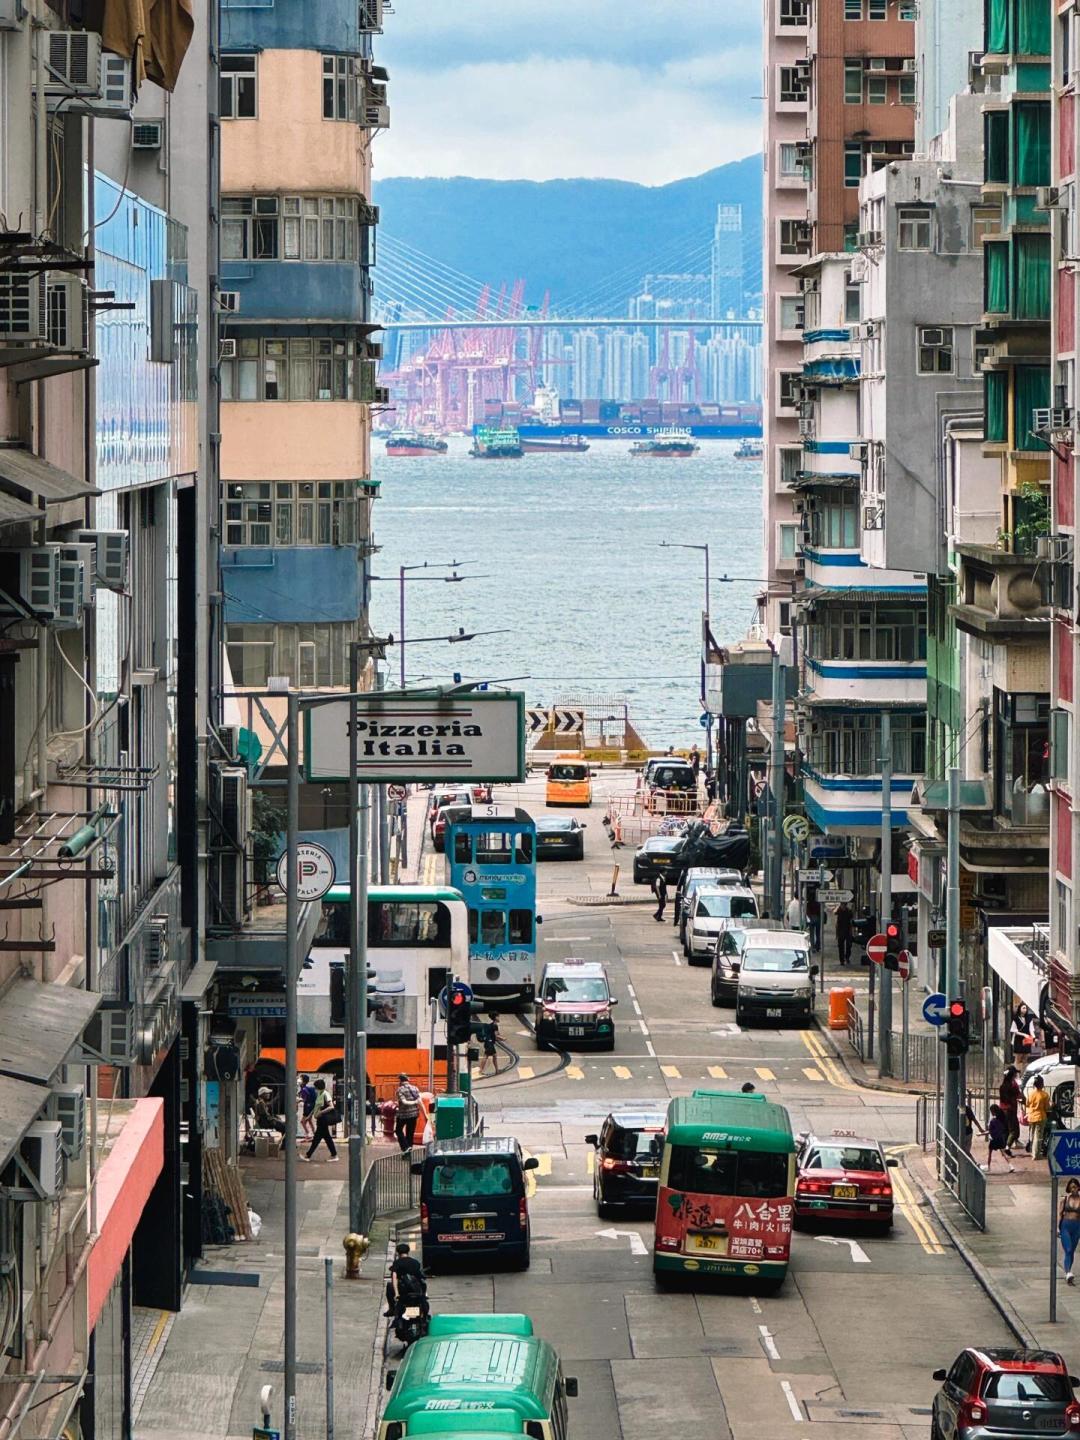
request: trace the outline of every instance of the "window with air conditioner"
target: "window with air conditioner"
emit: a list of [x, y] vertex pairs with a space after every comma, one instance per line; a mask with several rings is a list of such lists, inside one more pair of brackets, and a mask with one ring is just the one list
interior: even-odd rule
[[353, 122], [357, 120], [358, 90], [357, 62], [353, 57], [341, 55], [324, 55], [322, 65], [322, 111], [324, 119]]
[[801, 371], [780, 371], [778, 377], [778, 401], [781, 408], [788, 409], [794, 409], [799, 403], [799, 389], [801, 378]]
[[780, 296], [780, 331], [785, 332], [802, 331], [804, 318], [804, 304], [802, 296], [785, 296]]
[[796, 66], [780, 66], [779, 71], [779, 100], [783, 103], [804, 103], [808, 96], [808, 83], [805, 77], [805, 73]]
[[955, 368], [954, 343], [954, 327], [918, 327], [917, 362], [917, 374], [924, 375], [952, 374]]
[[805, 219], [782, 219], [779, 223], [779, 252], [782, 257], [803, 256], [810, 254], [809, 224]]
[[782, 178], [802, 179], [804, 169], [799, 145], [791, 142], [780, 142], [778, 149], [778, 175]]
[[808, 0], [779, 0], [778, 13], [778, 20], [780, 25], [786, 27], [805, 27], [808, 20]]
[[854, 279], [851, 271], [845, 271], [844, 300], [844, 317], [845, 325], [852, 325], [861, 321], [862, 299], [862, 285]]
[[323, 546], [355, 544], [359, 538], [360, 512], [355, 483], [347, 481], [226, 481], [222, 487], [226, 545], [266, 547]]
[[798, 477], [801, 468], [802, 458], [800, 449], [795, 447], [783, 447], [778, 450], [779, 464], [779, 478], [781, 484], [789, 486], [793, 484]]

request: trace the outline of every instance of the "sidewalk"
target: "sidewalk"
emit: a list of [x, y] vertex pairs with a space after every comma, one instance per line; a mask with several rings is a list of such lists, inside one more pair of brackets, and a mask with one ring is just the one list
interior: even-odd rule
[[[258, 1241], [210, 1248], [186, 1289], [182, 1310], [160, 1329], [151, 1353], [133, 1358], [143, 1376], [133, 1429], [137, 1440], [172, 1440], [181, 1433], [188, 1440], [246, 1440], [260, 1421], [259, 1390], [268, 1383], [275, 1387], [271, 1407], [275, 1425], [283, 1429], [284, 1203], [281, 1160], [245, 1163], [244, 1176], [250, 1205], [263, 1219]], [[362, 1436], [365, 1431], [376, 1329], [382, 1304], [388, 1226], [377, 1221], [360, 1280], [345, 1281], [342, 1239], [349, 1229], [346, 1166], [322, 1161], [302, 1166], [298, 1191], [298, 1435], [307, 1438], [325, 1434], [324, 1255], [334, 1259], [335, 1411], [339, 1435]]]

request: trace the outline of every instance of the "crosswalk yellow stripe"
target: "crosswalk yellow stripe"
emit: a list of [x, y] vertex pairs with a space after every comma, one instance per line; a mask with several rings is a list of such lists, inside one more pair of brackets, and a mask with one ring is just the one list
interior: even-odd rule
[[772, 1081], [776, 1078], [774, 1073], [769, 1067], [755, 1067], [755, 1073], [762, 1081]]
[[587, 1153], [587, 1174], [591, 1176], [595, 1173], [595, 1163], [596, 1159], [595, 1150], [589, 1149]]
[[819, 1070], [812, 1067], [803, 1067], [803, 1074], [809, 1080], [815, 1082], [823, 1082], [824, 1078], [822, 1074]]
[[518, 1065], [517, 1070], [518, 1078], [525, 1080], [533, 1078], [535, 1074], [534, 1068], [528, 1066], [524, 1066]]
[[728, 1074], [726, 1070], [723, 1066], [715, 1065], [711, 1065], [707, 1067], [708, 1073], [711, 1078], [723, 1080], [728, 1078]]
[[632, 1079], [632, 1072], [628, 1067], [620, 1065], [612, 1066], [615, 1076], [620, 1079], [627, 1080]]
[[552, 1172], [552, 1155], [549, 1153], [542, 1153], [538, 1155], [538, 1166], [536, 1172], [538, 1176], [549, 1176]]
[[579, 1066], [571, 1064], [567, 1066], [564, 1073], [569, 1079], [577, 1081], [584, 1079], [584, 1072]]
[[681, 1078], [681, 1073], [677, 1066], [669, 1064], [660, 1066], [662, 1072], [666, 1078], [675, 1079]]
[[423, 870], [424, 876], [423, 883], [427, 885], [431, 885], [435, 883], [436, 877], [436, 869], [438, 861], [437, 855], [433, 853], [429, 855], [425, 858]]

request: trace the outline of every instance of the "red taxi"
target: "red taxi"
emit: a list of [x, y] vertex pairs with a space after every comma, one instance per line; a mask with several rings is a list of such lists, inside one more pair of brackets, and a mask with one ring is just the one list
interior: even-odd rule
[[804, 1135], [798, 1137], [795, 1217], [797, 1221], [817, 1218], [865, 1221], [887, 1230], [893, 1223], [894, 1196], [889, 1170], [899, 1163], [887, 1155], [878, 1141], [858, 1137], [854, 1132], [835, 1131], [826, 1136]]
[[478, 785], [450, 788], [444, 787], [433, 791], [429, 804], [429, 823], [434, 850], [441, 853], [444, 849], [446, 828], [451, 817], [447, 812], [453, 807], [469, 808], [474, 804], [490, 803], [492, 794], [490, 785]]

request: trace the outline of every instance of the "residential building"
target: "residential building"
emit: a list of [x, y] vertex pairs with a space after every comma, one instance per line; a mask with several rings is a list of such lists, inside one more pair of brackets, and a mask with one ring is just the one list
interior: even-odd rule
[[915, 72], [916, 78], [915, 147], [919, 155], [929, 154], [934, 140], [948, 128], [950, 100], [968, 87], [973, 75], [978, 78], [977, 66], [973, 64], [981, 52], [984, 0], [918, 0], [912, 8], [915, 14]]
[[602, 392], [602, 365], [603, 355], [600, 339], [596, 331], [588, 329], [574, 331], [571, 343], [573, 362], [571, 396], [580, 399], [601, 397]]
[[722, 319], [730, 315], [743, 316], [745, 307], [743, 267], [743, 227], [742, 206], [737, 204], [718, 204], [711, 249], [711, 318]]

